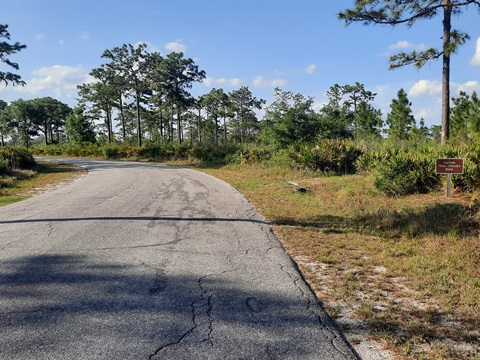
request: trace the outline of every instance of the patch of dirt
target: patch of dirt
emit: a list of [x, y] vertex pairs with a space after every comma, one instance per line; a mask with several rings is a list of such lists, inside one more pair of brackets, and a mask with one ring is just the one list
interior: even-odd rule
[[84, 170], [84, 172], [78, 174], [72, 177], [56, 181], [55, 182], [46, 184], [40, 187], [35, 188], [28, 191], [27, 194], [30, 195], [34, 196], [38, 195], [57, 189], [81, 179], [86, 176], [88, 175], [88, 171]]
[[[472, 326], [467, 326], [466, 321], [458, 314], [444, 312], [435, 300], [410, 288], [406, 278], [386, 276], [387, 268], [372, 265], [370, 269], [362, 268], [339, 268], [328, 264], [317, 262], [305, 256], [291, 255], [329, 314], [334, 318], [352, 345], [363, 360], [391, 360], [399, 358], [417, 358], [426, 354], [447, 354], [445, 358], [469, 359], [471, 355], [478, 356], [480, 352], [480, 332]], [[407, 353], [404, 357], [400, 356], [392, 350], [397, 341]], [[478, 339], [466, 342], [457, 334], [463, 331], [471, 339]], [[353, 278], [351, 287], [339, 285]], [[385, 341], [379, 334], [385, 333]], [[372, 327], [372, 323], [377, 327], [376, 332]], [[395, 323], [388, 323], [393, 318]]]

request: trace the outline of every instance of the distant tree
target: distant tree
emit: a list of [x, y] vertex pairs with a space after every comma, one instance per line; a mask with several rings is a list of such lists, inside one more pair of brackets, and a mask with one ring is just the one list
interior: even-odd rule
[[374, 136], [378, 137], [380, 136], [381, 128], [383, 125], [382, 114], [381, 110], [375, 108], [365, 100], [363, 100], [358, 104], [354, 115], [355, 131], [355, 136], [358, 138]]
[[[111, 50], [107, 50], [102, 54], [102, 58], [107, 58], [111, 60], [105, 67], [113, 72], [114, 76], [111, 77], [110, 84], [111, 90], [118, 95], [120, 90], [120, 94], [124, 91], [125, 87], [131, 89], [136, 113], [137, 143], [138, 147], [142, 145], [141, 104], [146, 102], [145, 95], [149, 93], [150, 89], [147, 78], [149, 69], [147, 60], [148, 56], [146, 49], [146, 44], [141, 44], [137, 46], [130, 44], [125, 44], [121, 47], [116, 47]], [[124, 81], [119, 85], [118, 81], [120, 78]]]
[[372, 93], [371, 91], [366, 90], [363, 83], [356, 82], [355, 85], [345, 85], [341, 87], [342, 94], [348, 96], [344, 103], [355, 113], [359, 104], [362, 102], [368, 103], [374, 100], [376, 93]]
[[11, 123], [10, 118], [8, 114], [7, 106], [8, 106], [7, 102], [0, 100], [0, 144], [2, 147], [5, 146], [5, 137], [7, 136], [11, 129]]
[[470, 108], [469, 108], [467, 120], [470, 128], [474, 131], [477, 136], [479, 136], [480, 134], [480, 100], [477, 95], [476, 91], [473, 91], [471, 97]]
[[368, 133], [376, 133], [375, 128], [382, 126], [381, 120], [379, 116], [379, 110], [374, 109], [370, 102], [374, 100], [376, 94], [366, 90], [363, 84], [356, 82], [355, 85], [343, 85], [335, 84], [328, 90], [327, 95], [329, 102], [320, 109], [322, 129], [321, 136], [325, 138], [349, 138], [355, 136], [364, 136]]
[[[18, 52], [26, 48], [26, 45], [22, 45], [18, 42], [13, 44], [9, 44], [6, 41], [0, 42], [0, 58], [1, 62], [6, 64], [15, 69], [15, 70], [19, 70], [19, 65], [16, 63], [8, 59], [8, 55], [9, 56]], [[14, 74], [10, 72], [6, 72], [0, 71], [0, 81], [8, 85], [8, 83], [12, 83], [14, 85], [25, 85], [25, 83], [18, 74]], [[8, 25], [0, 24], [0, 38], [10, 39], [10, 34], [7, 29], [8, 29]]]
[[71, 110], [68, 105], [50, 97], [44, 97], [42, 98], [37, 98], [32, 100], [28, 100], [28, 105], [29, 117], [32, 121], [34, 128], [39, 132], [44, 133], [45, 143], [47, 146], [49, 143], [60, 142], [60, 133], [63, 132], [63, 128], [67, 117]]
[[247, 86], [243, 86], [239, 89], [233, 91], [228, 94], [229, 100], [229, 111], [231, 112], [233, 120], [232, 129], [237, 141], [241, 143], [245, 141], [248, 134], [252, 137], [254, 132], [258, 131], [259, 125], [255, 110], [260, 110], [266, 102], [264, 99], [256, 99]]
[[161, 66], [156, 72], [163, 80], [166, 101], [172, 106], [176, 114], [177, 128], [177, 141], [180, 145], [182, 141], [182, 113], [194, 103], [194, 99], [188, 91], [192, 87], [194, 82], [202, 82], [206, 75], [205, 71], [199, 69], [192, 58], [185, 58], [183, 53], [172, 52], [161, 62]]
[[114, 139], [112, 115], [113, 110], [117, 96], [116, 89], [112, 85], [113, 73], [103, 67], [92, 69], [89, 74], [96, 79], [96, 82], [88, 83], [77, 86], [79, 97], [79, 106], [83, 108], [90, 113], [92, 118], [100, 118], [102, 113], [104, 117], [104, 126], [107, 131], [107, 139], [108, 143], [112, 143]]
[[292, 144], [299, 142], [312, 142], [317, 138], [320, 127], [319, 117], [312, 108], [314, 101], [312, 97], [306, 98], [300, 94], [296, 94], [276, 88], [275, 91], [275, 99], [271, 105], [267, 107], [263, 123], [262, 140], [268, 144], [273, 145], [278, 148], [284, 148]]
[[422, 118], [419, 123], [419, 126], [416, 125], [418, 124], [414, 124], [411, 130], [410, 134], [409, 139], [416, 143], [420, 142], [424, 142], [430, 139], [430, 134], [429, 130], [425, 125], [424, 119]]
[[344, 20], [347, 25], [357, 21], [366, 25], [373, 24], [384, 24], [394, 26], [400, 24], [407, 24], [410, 28], [417, 20], [430, 19], [436, 16], [439, 12], [443, 13], [443, 42], [441, 51], [433, 48], [418, 52], [414, 50], [410, 55], [404, 52], [391, 56], [390, 61], [390, 69], [412, 64], [419, 68], [431, 60], [442, 58], [443, 65], [442, 72], [442, 122], [441, 143], [444, 144], [449, 137], [450, 115], [450, 58], [460, 45], [464, 44], [469, 38], [468, 34], [450, 28], [452, 15], [458, 15], [470, 5], [476, 6], [480, 11], [480, 0], [462, 0], [458, 1], [444, 0], [414, 0], [410, 1], [388, 0], [355, 0], [353, 9], [348, 9], [338, 14], [339, 19]]
[[441, 125], [432, 125], [429, 129], [429, 133], [431, 137], [434, 141], [440, 141], [442, 128]]
[[37, 136], [38, 132], [31, 117], [33, 113], [31, 103], [22, 99], [19, 99], [12, 102], [8, 107], [14, 129], [17, 133], [19, 139], [22, 144], [23, 145], [28, 148], [30, 145], [32, 136]]
[[381, 111], [374, 109], [370, 102], [374, 100], [376, 93], [366, 90], [363, 84], [356, 82], [355, 85], [345, 85], [341, 87], [342, 93], [344, 97], [347, 97], [343, 104], [353, 113], [353, 132], [356, 137], [362, 137], [368, 135], [374, 135], [379, 133], [379, 129], [383, 123], [381, 119]]
[[68, 116], [66, 120], [66, 129], [68, 137], [71, 143], [75, 144], [90, 143], [95, 143], [96, 139], [96, 134], [94, 130], [94, 125], [91, 120], [85, 115], [84, 108], [80, 107], [75, 107]]
[[228, 96], [223, 89], [217, 89], [213, 88], [210, 92], [203, 97], [203, 105], [209, 115], [212, 119], [215, 125], [214, 139], [214, 143], [218, 146], [219, 138], [219, 130], [220, 128], [219, 121], [221, 117], [225, 117], [225, 105], [228, 101]]
[[410, 133], [412, 128], [416, 124], [415, 119], [412, 113], [411, 104], [403, 88], [398, 91], [397, 95], [397, 99], [393, 99], [390, 106], [391, 110], [387, 117], [386, 123], [389, 127], [387, 130], [389, 137], [391, 137], [402, 140], [408, 139]]
[[466, 92], [460, 90], [459, 97], [455, 98], [452, 98], [453, 107], [451, 109], [451, 118], [450, 116], [451, 124], [451, 133], [452, 137], [458, 138], [462, 139], [467, 137], [469, 132], [468, 125], [468, 117], [470, 109], [471, 104], [470, 97]]

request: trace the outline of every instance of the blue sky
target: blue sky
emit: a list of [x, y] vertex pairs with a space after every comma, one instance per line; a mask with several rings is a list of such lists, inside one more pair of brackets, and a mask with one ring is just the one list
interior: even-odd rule
[[[16, 0], [2, 1], [0, 23], [8, 24], [12, 42], [27, 44], [27, 49], [9, 58], [20, 65], [19, 75], [28, 83], [26, 87], [0, 86], [0, 98], [6, 101], [51, 96], [72, 106], [76, 104], [76, 85], [89, 81], [88, 72], [106, 62], [100, 57], [104, 50], [125, 44], [148, 43], [150, 51], [157, 51], [164, 55], [172, 51], [182, 51], [206, 72], [207, 80], [191, 89], [194, 95], [207, 94], [213, 87], [231, 91], [247, 85], [255, 97], [272, 101], [275, 86], [287, 91], [314, 97], [318, 109], [326, 102], [326, 92], [335, 83], [342, 85], [360, 83], [377, 94], [374, 105], [386, 115], [392, 100], [401, 87], [407, 91], [417, 122], [423, 117], [427, 126], [440, 124], [441, 68], [440, 61], [430, 63], [420, 70], [410, 67], [388, 71], [388, 57], [395, 52], [441, 46], [441, 17], [419, 22], [412, 27], [363, 26], [355, 23], [346, 28], [336, 15], [340, 11], [353, 6], [354, 0], [184, 0], [180, 1], [150, 0]], [[453, 28], [467, 32], [471, 38], [453, 57], [451, 80], [452, 96], [456, 96], [459, 90], [480, 92], [480, 15], [472, 6], [467, 12], [453, 19]]]

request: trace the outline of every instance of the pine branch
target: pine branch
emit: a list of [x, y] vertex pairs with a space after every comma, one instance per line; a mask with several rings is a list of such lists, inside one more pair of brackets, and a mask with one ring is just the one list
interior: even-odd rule
[[425, 51], [421, 52], [416, 52], [415, 50], [411, 53], [408, 54], [404, 52], [394, 55], [390, 57], [390, 64], [389, 69], [391, 70], [408, 65], [413, 65], [418, 68], [423, 67], [428, 61], [438, 59], [444, 54], [433, 48], [430, 48]]
[[[442, 4], [437, 4], [438, 0], [430, 0], [427, 5], [421, 6], [415, 1], [395, 1], [394, 4], [384, 6], [377, 10], [375, 8], [381, 3], [377, 0], [369, 1], [367, 2], [358, 0], [355, 9], [348, 9], [344, 12], [340, 12], [338, 16], [340, 20], [344, 20], [347, 26], [354, 22], [361, 22], [365, 25], [373, 24], [396, 25], [406, 23], [411, 27], [415, 21], [421, 18], [430, 18], [436, 15], [438, 9], [442, 8]], [[402, 17], [404, 13], [412, 14], [408, 16]]]

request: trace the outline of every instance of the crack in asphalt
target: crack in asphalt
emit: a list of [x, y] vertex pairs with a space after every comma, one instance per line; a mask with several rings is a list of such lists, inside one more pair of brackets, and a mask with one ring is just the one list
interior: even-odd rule
[[231, 272], [238, 271], [238, 269], [229, 269], [216, 274], [204, 275], [198, 279], [197, 283], [201, 293], [199, 299], [191, 303], [192, 320], [193, 326], [179, 337], [178, 340], [171, 342], [160, 347], [148, 358], [152, 360], [158, 357], [164, 351], [185, 341], [190, 337], [192, 337], [191, 342], [195, 344], [208, 342], [210, 346], [214, 346], [211, 336], [214, 330], [212, 313], [213, 307], [212, 302], [213, 294], [208, 291], [204, 283], [208, 277], [216, 275], [222, 275]]
[[[187, 331], [176, 341], [164, 345], [157, 349], [153, 354], [149, 356], [149, 359], [155, 359], [162, 352], [168, 348], [179, 344], [185, 340], [189, 335], [194, 335], [193, 343], [209, 342], [213, 347], [213, 343], [211, 339], [211, 334], [213, 331], [213, 320], [211, 316], [212, 304], [211, 305], [212, 294], [208, 294], [202, 283], [207, 276], [207, 274], [198, 279], [198, 285], [201, 290], [201, 298], [191, 304], [192, 320], [194, 325]], [[194, 334], [196, 330], [202, 327], [204, 324], [207, 330], [199, 333], [201, 334]], [[200, 337], [200, 339], [195, 339], [195, 337]], [[206, 317], [206, 321], [202, 318]]]

